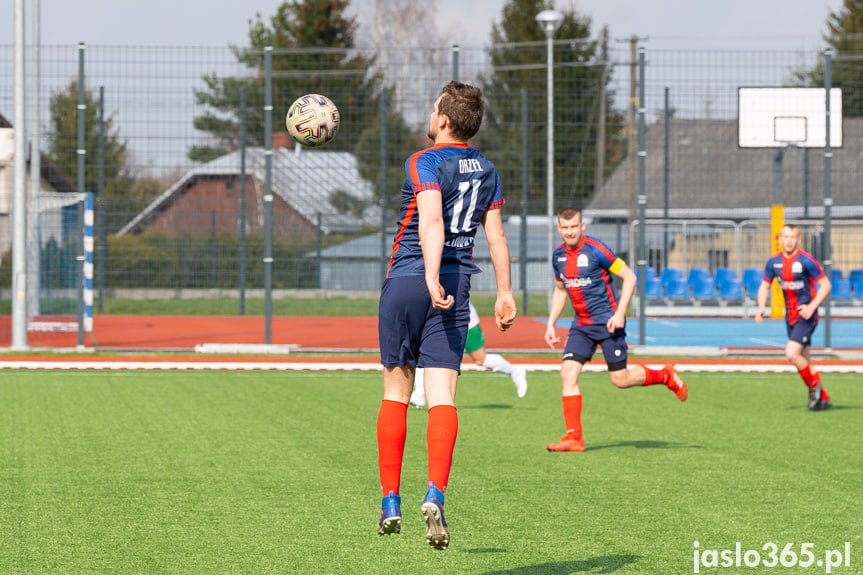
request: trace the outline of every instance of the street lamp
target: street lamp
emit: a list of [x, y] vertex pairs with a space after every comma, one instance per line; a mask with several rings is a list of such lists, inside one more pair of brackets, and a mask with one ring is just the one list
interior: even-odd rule
[[[553, 10], [543, 10], [535, 18], [546, 35], [547, 41], [547, 209], [548, 231], [548, 254], [549, 274], [553, 273], [554, 228], [554, 141], [553, 98], [554, 94], [553, 83], [553, 39], [563, 20], [563, 14]], [[554, 284], [552, 283], [549, 290], [548, 297], [549, 308], [551, 303], [551, 296]]]

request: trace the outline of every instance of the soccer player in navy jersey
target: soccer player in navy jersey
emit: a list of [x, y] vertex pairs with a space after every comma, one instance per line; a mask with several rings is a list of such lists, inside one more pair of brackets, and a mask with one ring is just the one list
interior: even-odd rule
[[[657, 371], [642, 365], [627, 368], [627, 345], [625, 339], [626, 310], [636, 287], [636, 274], [602, 242], [584, 234], [585, 227], [580, 209], [568, 207], [558, 212], [558, 230], [564, 241], [553, 253], [555, 283], [544, 339], [551, 348], [561, 341], [554, 327], [563, 310], [567, 297], [571, 300], [575, 315], [565, 343], [560, 372], [564, 421], [567, 431], [559, 442], [547, 445], [548, 451], [563, 452], [583, 452], [585, 447], [581, 423], [582, 397], [578, 379], [585, 363], [589, 362], [598, 344], [602, 349], [611, 381], [618, 388], [664, 384], [683, 402], [687, 396], [687, 388], [674, 367], [670, 364]], [[619, 300], [610, 274], [615, 274], [623, 280]]]
[[426, 540], [433, 549], [447, 549], [450, 535], [444, 515], [444, 492], [447, 488], [458, 427], [454, 398], [470, 320], [469, 299], [471, 275], [481, 271], [474, 263], [472, 255], [477, 228], [482, 225], [488, 241], [497, 290], [495, 318], [498, 329], [507, 330], [517, 316], [510, 275], [510, 257], [500, 211], [504, 203], [498, 175], [492, 163], [467, 144], [480, 128], [485, 107], [480, 89], [455, 81], [443, 87], [430, 115], [428, 135], [434, 145], [411, 155], [405, 163], [406, 179], [403, 186], [399, 223], [379, 304], [379, 336], [384, 392], [377, 420], [378, 463], [383, 500], [377, 531], [381, 535], [401, 532], [400, 479], [406, 433], [406, 415], [416, 367], [424, 367], [428, 414], [427, 430], [428, 488], [421, 509], [426, 522]]
[[822, 384], [820, 375], [811, 366], [811, 337], [818, 323], [818, 309], [831, 291], [831, 282], [819, 264], [811, 255], [800, 249], [801, 234], [798, 225], [786, 224], [781, 228], [778, 240], [782, 251], [769, 258], [766, 265], [762, 282], [757, 293], [758, 310], [755, 316], [756, 323], [762, 323], [771, 285], [774, 278], [778, 281], [785, 299], [785, 315], [788, 338], [785, 350], [786, 358], [796, 369], [809, 390], [808, 409], [816, 411], [824, 410], [832, 406], [832, 401]]

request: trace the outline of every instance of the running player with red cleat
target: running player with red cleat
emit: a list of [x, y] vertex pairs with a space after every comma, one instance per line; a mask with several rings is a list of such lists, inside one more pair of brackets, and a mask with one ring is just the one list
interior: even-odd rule
[[831, 291], [831, 282], [819, 264], [811, 255], [800, 249], [801, 234], [798, 225], [785, 224], [781, 229], [778, 239], [782, 251], [772, 256], [767, 262], [762, 282], [757, 293], [758, 310], [755, 316], [756, 323], [762, 323], [771, 285], [774, 278], [778, 281], [784, 295], [786, 310], [785, 316], [788, 339], [785, 350], [786, 358], [796, 369], [809, 391], [807, 407], [816, 412], [832, 407], [832, 401], [822, 384], [820, 376], [811, 366], [811, 337], [818, 323], [818, 309]]
[[[590, 360], [597, 346], [601, 346], [612, 383], [619, 388], [662, 384], [674, 392], [680, 401], [687, 399], [687, 388], [674, 367], [669, 364], [659, 371], [640, 365], [627, 368], [627, 346], [625, 338], [626, 311], [636, 286], [636, 274], [602, 242], [584, 234], [585, 226], [580, 208], [567, 207], [558, 212], [558, 230], [564, 241], [553, 253], [555, 283], [544, 340], [552, 348], [561, 341], [554, 327], [569, 296], [576, 314], [565, 343], [560, 373], [562, 383], [563, 411], [566, 433], [559, 442], [547, 445], [548, 451], [565, 452], [580, 452], [585, 450], [581, 422], [582, 396], [578, 380], [584, 364]], [[619, 300], [609, 274], [615, 274], [623, 280]]]

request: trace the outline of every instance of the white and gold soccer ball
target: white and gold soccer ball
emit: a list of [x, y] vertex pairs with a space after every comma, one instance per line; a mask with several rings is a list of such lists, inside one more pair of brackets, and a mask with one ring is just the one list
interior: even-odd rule
[[293, 140], [307, 147], [320, 147], [330, 142], [337, 134], [340, 123], [340, 113], [337, 107], [328, 97], [317, 94], [307, 94], [297, 99], [290, 107], [286, 116], [286, 127]]

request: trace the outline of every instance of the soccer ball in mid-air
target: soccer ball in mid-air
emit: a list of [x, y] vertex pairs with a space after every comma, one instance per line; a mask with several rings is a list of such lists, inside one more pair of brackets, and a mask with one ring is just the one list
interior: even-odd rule
[[320, 147], [331, 141], [337, 134], [340, 123], [340, 113], [335, 104], [325, 96], [317, 94], [307, 94], [297, 99], [290, 107], [286, 116], [286, 127], [293, 140], [305, 146], [312, 147]]

